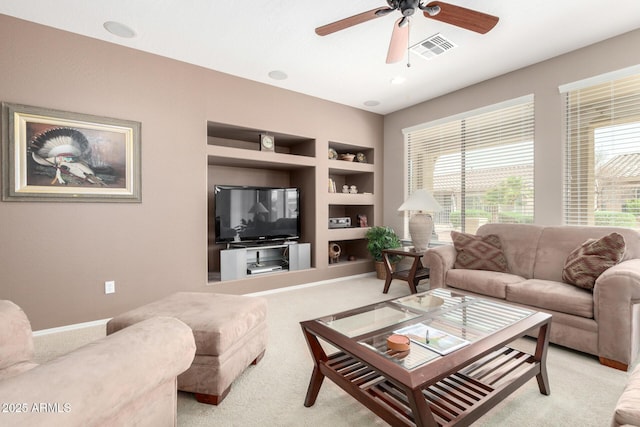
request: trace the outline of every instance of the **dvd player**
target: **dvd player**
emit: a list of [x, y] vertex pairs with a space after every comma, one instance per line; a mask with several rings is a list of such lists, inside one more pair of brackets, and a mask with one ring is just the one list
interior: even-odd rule
[[282, 270], [282, 266], [280, 265], [253, 265], [247, 267], [247, 273], [250, 274], [257, 274]]

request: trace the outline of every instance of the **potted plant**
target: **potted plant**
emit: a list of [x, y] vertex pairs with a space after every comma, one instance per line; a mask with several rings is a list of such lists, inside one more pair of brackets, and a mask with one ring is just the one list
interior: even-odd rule
[[384, 249], [401, 248], [401, 241], [393, 229], [387, 226], [374, 226], [367, 231], [366, 236], [368, 240], [367, 249], [375, 261], [377, 277], [380, 279], [386, 279], [386, 272], [384, 266], [382, 252]]

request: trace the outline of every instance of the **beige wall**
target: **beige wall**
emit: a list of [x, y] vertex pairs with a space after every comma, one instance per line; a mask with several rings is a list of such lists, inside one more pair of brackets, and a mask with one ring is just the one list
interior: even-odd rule
[[579, 80], [634, 65], [640, 64], [640, 29], [591, 46], [486, 81], [418, 105], [385, 116], [384, 125], [384, 223], [391, 226], [399, 232], [403, 231], [402, 213], [397, 212], [397, 208], [403, 202], [406, 191], [404, 178], [406, 167], [402, 129], [529, 94], [534, 94], [535, 100], [535, 223], [549, 225], [562, 224], [562, 189], [563, 149], [562, 100], [558, 90], [559, 85]]
[[[142, 204], [86, 203], [0, 202], [0, 299], [11, 299], [24, 308], [35, 330], [105, 318], [178, 290], [245, 292], [258, 289], [247, 286], [207, 286], [207, 120], [312, 137], [319, 142], [318, 161], [325, 164], [328, 140], [348, 142], [371, 141], [382, 144], [382, 120], [381, 116], [122, 47], [0, 15], [0, 101], [138, 121], [142, 122]], [[116, 294], [104, 295], [104, 280], [116, 280]], [[323, 280], [322, 271], [290, 278]], [[326, 178], [317, 186], [326, 190]], [[318, 211], [326, 213], [326, 206]]]

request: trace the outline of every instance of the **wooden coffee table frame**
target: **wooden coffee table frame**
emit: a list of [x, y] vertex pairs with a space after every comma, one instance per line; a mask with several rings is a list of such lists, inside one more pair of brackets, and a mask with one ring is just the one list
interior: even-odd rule
[[[532, 315], [449, 354], [430, 361], [412, 370], [408, 370], [370, 349], [358, 343], [362, 336], [350, 338], [315, 320], [300, 322], [314, 362], [314, 366], [304, 405], [308, 407], [314, 405], [324, 378], [328, 378], [392, 426], [412, 426], [469, 425], [506, 397], [535, 376], [541, 394], [550, 395], [546, 364], [551, 315], [537, 312]], [[538, 330], [535, 352], [530, 354], [510, 348], [506, 344]], [[328, 357], [318, 339], [331, 344], [341, 350]], [[419, 318], [403, 323], [410, 324], [420, 322]]]

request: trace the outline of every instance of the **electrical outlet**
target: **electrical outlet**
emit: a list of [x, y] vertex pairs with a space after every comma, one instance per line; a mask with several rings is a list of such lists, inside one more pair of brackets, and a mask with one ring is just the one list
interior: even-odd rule
[[115, 293], [115, 281], [106, 281], [105, 284], [105, 294], [110, 294]]

